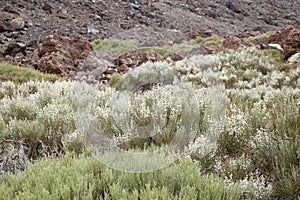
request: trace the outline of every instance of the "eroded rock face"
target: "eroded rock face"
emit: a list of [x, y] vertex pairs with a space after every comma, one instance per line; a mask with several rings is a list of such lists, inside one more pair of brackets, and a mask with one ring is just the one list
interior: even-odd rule
[[76, 35], [72, 37], [63, 37], [56, 34], [50, 35], [45, 37], [41, 39], [37, 52], [39, 57], [38, 65], [37, 67], [40, 71], [48, 73], [57, 74], [61, 76], [68, 76], [71, 70], [76, 71], [79, 61], [87, 57], [92, 50], [92, 48], [88, 41], [83, 37], [79, 35]]
[[299, 52], [300, 52], [300, 29], [290, 28], [286, 29], [285, 29], [271, 36], [270, 37], [266, 42], [267, 44], [271, 43], [280, 44], [280, 45], [283, 49], [283, 53], [284, 57], [286, 60], [291, 56]]

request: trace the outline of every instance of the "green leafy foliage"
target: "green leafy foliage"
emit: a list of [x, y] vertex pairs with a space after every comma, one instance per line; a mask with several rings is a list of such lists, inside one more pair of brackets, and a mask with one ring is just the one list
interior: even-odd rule
[[138, 48], [137, 51], [137, 52], [142, 53], [147, 53], [151, 55], [158, 55], [167, 56], [171, 56], [175, 53], [171, 51], [169, 51], [169, 50], [165, 48], [155, 47], [151, 47], [145, 48], [146, 47], [142, 48]]

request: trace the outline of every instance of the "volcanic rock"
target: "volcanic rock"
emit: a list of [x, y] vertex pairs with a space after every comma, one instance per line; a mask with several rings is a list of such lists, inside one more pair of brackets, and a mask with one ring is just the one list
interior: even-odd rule
[[242, 40], [239, 38], [235, 36], [233, 36], [223, 41], [223, 46], [224, 48], [233, 49], [237, 50], [238, 49], [242, 47], [243, 47]]
[[25, 25], [25, 20], [21, 17], [16, 17], [12, 14], [8, 13], [0, 13], [0, 32], [7, 31], [14, 31], [23, 29]]
[[226, 3], [226, 7], [236, 13], [241, 13], [242, 11], [242, 9], [239, 1], [227, 1]]
[[19, 53], [23, 53], [21, 54], [26, 55], [25, 51], [26, 49], [26, 44], [22, 43], [14, 42], [12, 44], [11, 42], [5, 50], [4, 49], [3, 55], [4, 57], [8, 55], [12, 56], [16, 56]]
[[291, 56], [297, 53], [298, 52], [300, 52], [300, 29], [291, 28], [287, 28], [269, 37], [264, 43], [268, 44], [273, 43], [280, 44], [280, 45], [283, 49], [283, 53], [284, 57], [286, 60]]
[[50, 35], [42, 38], [38, 47], [38, 54], [40, 58], [38, 62], [38, 69], [43, 72], [51, 73], [56, 74], [63, 76], [69, 75], [70, 71], [76, 71], [80, 60], [85, 59], [89, 54], [92, 50], [92, 48], [88, 41], [83, 37], [79, 35], [76, 35], [72, 37], [63, 37], [56, 34]]

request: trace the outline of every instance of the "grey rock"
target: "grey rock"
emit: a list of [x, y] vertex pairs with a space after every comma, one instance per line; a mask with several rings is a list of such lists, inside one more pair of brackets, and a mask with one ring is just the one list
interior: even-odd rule
[[242, 9], [240, 3], [237, 1], [227, 1], [226, 3], [226, 7], [236, 13], [241, 13], [242, 11]]
[[88, 33], [93, 34], [95, 35], [99, 33], [100, 31], [96, 29], [96, 28], [92, 26], [88, 26], [87, 29]]

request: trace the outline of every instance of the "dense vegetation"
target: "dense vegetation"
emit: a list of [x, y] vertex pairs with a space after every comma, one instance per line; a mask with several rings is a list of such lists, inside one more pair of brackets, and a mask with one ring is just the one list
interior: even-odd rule
[[[0, 174], [0, 198], [5, 199], [213, 199], [300, 199], [300, 68], [291, 68], [276, 50], [249, 50], [221, 52], [215, 55], [199, 55], [176, 62], [146, 63], [122, 76], [114, 76], [110, 87], [102, 85], [94, 86], [72, 82], [29, 81], [24, 83], [3, 82], [0, 91]], [[109, 138], [118, 147], [129, 152], [154, 152], [160, 149], [167, 149], [174, 144], [180, 149], [174, 153], [176, 157], [175, 162], [159, 170], [142, 173], [121, 172], [130, 170], [121, 166], [111, 169], [96, 156], [92, 156], [95, 149], [84, 148], [91, 144], [97, 150], [105, 144], [100, 139]], [[156, 83], [151, 89], [142, 93], [134, 94], [135, 89], [150, 83]], [[139, 137], [143, 132], [151, 133], [151, 137]], [[210, 42], [197, 38], [198, 42]]]

